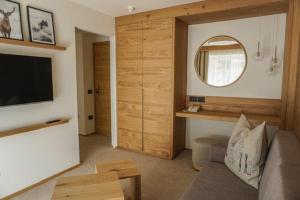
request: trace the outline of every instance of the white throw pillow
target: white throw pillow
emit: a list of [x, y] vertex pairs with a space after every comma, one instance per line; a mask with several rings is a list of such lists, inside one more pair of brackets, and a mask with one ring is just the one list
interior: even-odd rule
[[258, 189], [259, 184], [262, 174], [266, 158], [267, 151], [268, 147], [266, 131], [266, 123], [264, 122], [260, 125], [256, 127], [253, 127], [244, 115], [242, 115], [233, 131], [232, 135], [229, 141], [227, 151], [225, 158], [225, 163], [228, 168], [235, 174], [245, 182], [250, 185]]

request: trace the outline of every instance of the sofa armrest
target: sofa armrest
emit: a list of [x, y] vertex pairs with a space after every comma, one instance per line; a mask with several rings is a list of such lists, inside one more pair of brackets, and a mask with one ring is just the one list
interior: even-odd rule
[[224, 163], [225, 156], [227, 151], [227, 146], [223, 144], [213, 144], [212, 146], [211, 144], [210, 151], [210, 161], [213, 162]]

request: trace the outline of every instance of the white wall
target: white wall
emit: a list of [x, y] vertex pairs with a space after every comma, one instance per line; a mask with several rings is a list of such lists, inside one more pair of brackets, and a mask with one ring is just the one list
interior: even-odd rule
[[[195, 25], [189, 26], [188, 57], [188, 62], [187, 91], [188, 95], [237, 97], [281, 99], [282, 76], [283, 68], [281, 65], [280, 71], [274, 75], [268, 75], [267, 70], [270, 65], [271, 58], [273, 50], [273, 31], [274, 19], [278, 18], [278, 37], [277, 44], [279, 48], [279, 55], [282, 61], [284, 55], [285, 25], [286, 14], [260, 17], [212, 23]], [[209, 86], [201, 82], [196, 73], [194, 67], [194, 59], [199, 46], [208, 39], [218, 35], [226, 35], [234, 37], [238, 40], [245, 46], [248, 58], [248, 64], [245, 72], [239, 81], [232, 85], [226, 87], [218, 88]], [[186, 144], [187, 148], [191, 148], [192, 140], [197, 137], [206, 136], [212, 136], [212, 135], [229, 137], [234, 126], [234, 123], [187, 119], [187, 140]], [[257, 49], [257, 42], [261, 37], [261, 44], [264, 55], [264, 61], [258, 62], [253, 59], [255, 53]], [[260, 23], [262, 28], [260, 32]]]
[[63, 125], [13, 136], [0, 139], [0, 199], [37, 182], [73, 166], [80, 162], [79, 155], [77, 109], [76, 68], [75, 27], [95, 33], [110, 36], [114, 36], [114, 18], [104, 15], [92, 10], [71, 3], [65, 0], [21, 0], [24, 34], [25, 38], [28, 39], [27, 28], [26, 5], [34, 6], [54, 12], [57, 43], [67, 45], [68, 47], [67, 51], [56, 51], [6, 45], [0, 45], [0, 53], [7, 53], [42, 56], [49, 56], [53, 58], [54, 100], [55, 101], [43, 103], [6, 107], [0, 107], [0, 130], [5, 130], [26, 125], [62, 117], [72, 117], [70, 123]]
[[[94, 97], [94, 57], [93, 44], [96, 42], [109, 41], [109, 37], [94, 34], [76, 29], [76, 46], [77, 56], [76, 54], [77, 60], [77, 77], [78, 77], [77, 81], [78, 89], [77, 87], [78, 96], [79, 124], [79, 133], [83, 135], [87, 135], [95, 133], [95, 118]], [[88, 116], [93, 114], [94, 118], [89, 121]], [[88, 94], [88, 90], [92, 90], [93, 92], [92, 94]]]
[[116, 58], [116, 40], [115, 36], [111, 36], [113, 37], [110, 37], [110, 65], [111, 63], [110, 71], [110, 75], [111, 95], [111, 127], [112, 135], [111, 133], [112, 146], [115, 148], [117, 148], [118, 143], [117, 128], [118, 124], [117, 126], [117, 81]]
[[75, 34], [76, 34], [75, 40], [76, 38], [76, 62], [77, 82], [77, 98], [78, 118], [78, 128], [79, 134], [80, 134], [84, 135], [86, 131], [85, 114], [85, 104], [84, 99], [85, 101], [84, 94], [84, 90], [85, 92], [84, 85], [84, 69], [83, 50], [83, 33], [77, 29], [76, 30]]

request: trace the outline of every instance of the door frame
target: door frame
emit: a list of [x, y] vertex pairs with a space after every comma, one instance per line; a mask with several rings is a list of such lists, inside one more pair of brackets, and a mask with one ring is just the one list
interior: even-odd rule
[[111, 93], [111, 140], [112, 146], [113, 148], [117, 148], [118, 144], [117, 125], [117, 83], [116, 57], [116, 36], [111, 36], [110, 39], [110, 73], [111, 89], [110, 87]]
[[[88, 32], [99, 35], [101, 35], [109, 37], [110, 45], [110, 82], [111, 88], [110, 86], [111, 94], [111, 144], [113, 148], [117, 148], [118, 141], [117, 140], [117, 103], [116, 99], [117, 93], [116, 84], [116, 37], [115, 35], [111, 36], [106, 35], [102, 33], [92, 32], [78, 27], [74, 27], [74, 37], [76, 40], [76, 29], [83, 31]], [[76, 111], [77, 121], [77, 129], [78, 127], [78, 120], [79, 122], [78, 115], [78, 110]], [[76, 90], [76, 101], [77, 99], [77, 88]], [[75, 64], [77, 67], [77, 62], [75, 59]], [[76, 83], [77, 81], [77, 75], [76, 78]], [[76, 57], [76, 52], [75, 55]], [[78, 101], [77, 104], [78, 106]]]

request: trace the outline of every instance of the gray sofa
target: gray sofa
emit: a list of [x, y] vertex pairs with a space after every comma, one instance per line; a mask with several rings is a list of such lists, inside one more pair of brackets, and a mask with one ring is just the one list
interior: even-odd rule
[[227, 148], [219, 145], [213, 145], [211, 148], [211, 154], [210, 158], [211, 162], [204, 167], [197, 176], [181, 198], [181, 200], [261, 200], [300, 200], [300, 145], [294, 133], [289, 132], [279, 131], [272, 142], [263, 174], [258, 191], [241, 180], [230, 171], [226, 167], [223, 162]]

